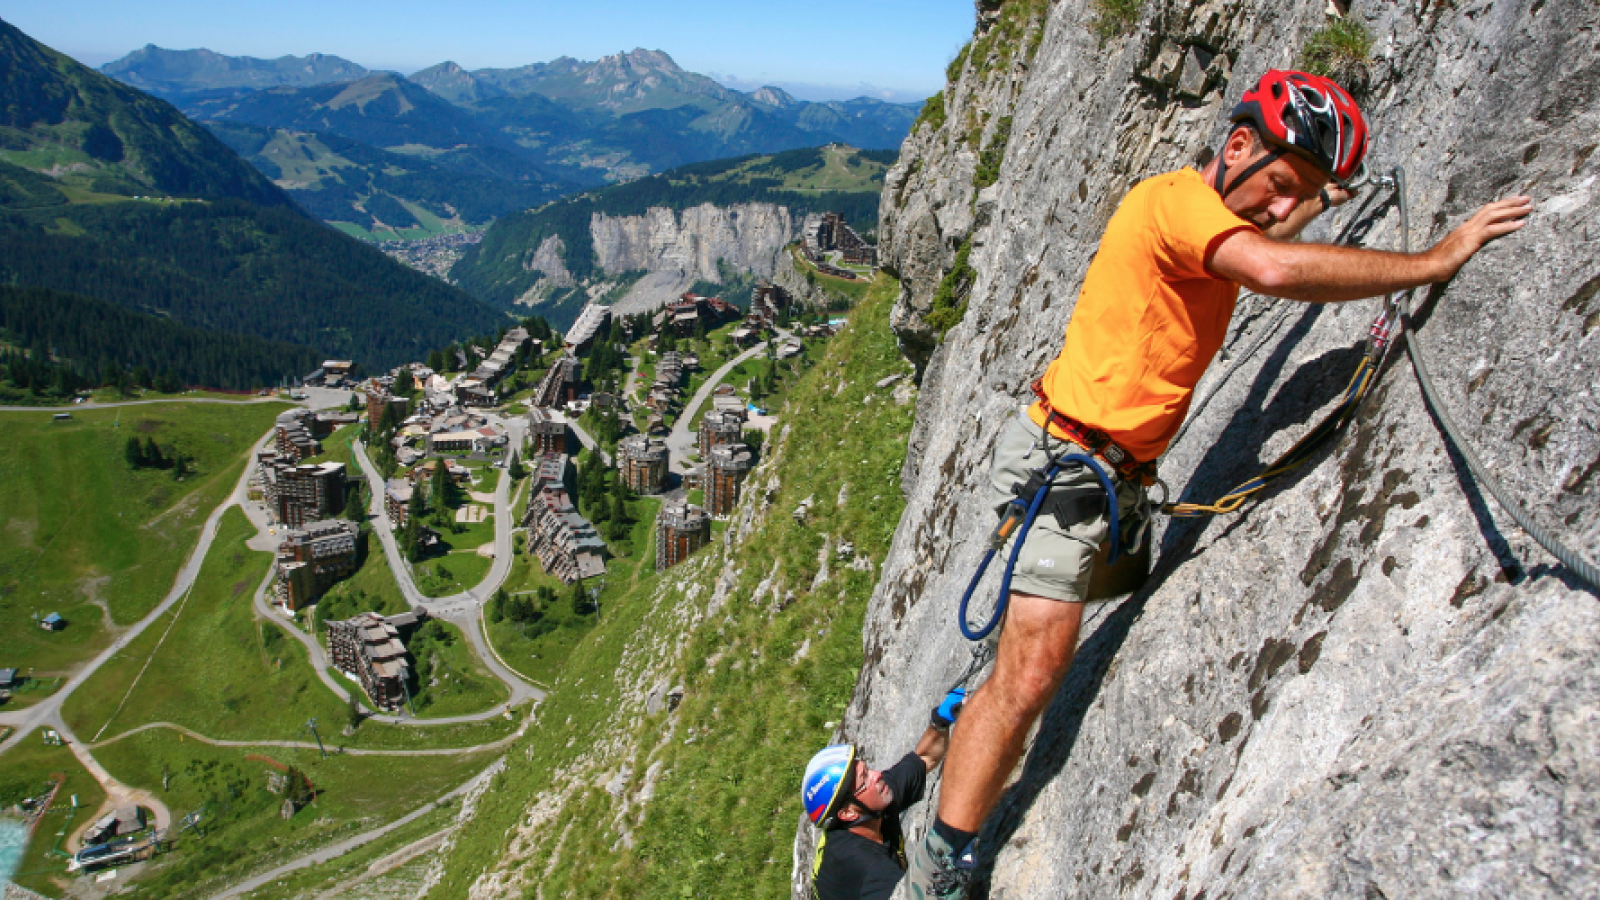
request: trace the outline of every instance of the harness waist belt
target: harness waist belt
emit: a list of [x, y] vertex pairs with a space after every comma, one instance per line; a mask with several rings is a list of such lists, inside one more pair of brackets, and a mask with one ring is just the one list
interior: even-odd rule
[[1046, 419], [1046, 428], [1053, 426], [1075, 443], [1085, 448], [1112, 468], [1121, 479], [1147, 486], [1155, 482], [1157, 468], [1155, 460], [1140, 462], [1130, 453], [1114, 441], [1106, 431], [1088, 425], [1054, 410], [1042, 387], [1042, 377], [1032, 383], [1031, 388], [1039, 400]]

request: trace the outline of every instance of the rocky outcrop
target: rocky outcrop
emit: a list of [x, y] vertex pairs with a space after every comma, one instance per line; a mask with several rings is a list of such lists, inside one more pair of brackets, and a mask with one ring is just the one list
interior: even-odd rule
[[[659, 206], [637, 216], [610, 216], [595, 212], [588, 227], [600, 276], [644, 273], [611, 306], [623, 315], [655, 309], [699, 282], [722, 283], [728, 272], [748, 272], [770, 280], [787, 244], [800, 237], [800, 222], [787, 208], [771, 203], [738, 203], [725, 208], [704, 203], [678, 212]], [[524, 265], [547, 276], [520, 299], [520, 303], [537, 303], [555, 288], [570, 287], [575, 283], [564, 263], [566, 248], [559, 236], [546, 238]]]
[[976, 34], [950, 67], [956, 76], [943, 93], [929, 102], [902, 148], [896, 163], [886, 174], [880, 202], [880, 265], [901, 280], [901, 292], [890, 320], [903, 350], [921, 374], [939, 340], [940, 328], [928, 321], [938, 288], [964, 244], [987, 216], [989, 205], [974, 195], [984, 152], [993, 160], [1003, 156], [1013, 110], [1028, 73], [1044, 24], [1039, 3], [978, 0]]
[[529, 255], [522, 265], [525, 270], [539, 272], [542, 277], [518, 302], [534, 303], [547, 296], [553, 291], [574, 286], [576, 282], [564, 262], [566, 248], [565, 243], [559, 235], [546, 236], [533, 253]]
[[[1332, 445], [1238, 516], [1166, 525], [1158, 531], [1155, 573], [1131, 598], [1090, 609], [1078, 658], [983, 835], [978, 897], [1209, 897], [1588, 896], [1600, 891], [1600, 680], [1591, 663], [1600, 649], [1600, 598], [1529, 541], [1467, 471], [1423, 404], [1409, 360], [1396, 353], [1361, 412]], [[1078, 286], [1110, 213], [1136, 179], [1201, 160], [1222, 137], [1225, 112], [1262, 69], [1286, 65], [1326, 21], [1323, 4], [1150, 0], [1127, 34], [1097, 38], [1093, 2], [1054, 3], [1037, 55], [1004, 77], [965, 60], [942, 129], [918, 128], [888, 179], [881, 213], [884, 256], [906, 284], [899, 321], [913, 323], [963, 241], [976, 274], [965, 314], [928, 358], [904, 485], [909, 499], [864, 626], [865, 665], [838, 737], [864, 745], [873, 764], [890, 763], [923, 729], [928, 709], [970, 658], [952, 619], [993, 518], [980, 491], [992, 439], [1059, 347]], [[1539, 207], [1524, 230], [1483, 250], [1451, 283], [1415, 295], [1418, 327], [1445, 404], [1489, 466], [1544, 524], [1592, 560], [1600, 556], [1600, 399], [1597, 161], [1600, 8], [1585, 0], [1444, 3], [1354, 2], [1347, 13], [1374, 38], [1363, 93], [1375, 136], [1372, 165], [1410, 173], [1410, 224], [1418, 246], [1437, 240], [1485, 201], [1517, 190], [1534, 194]], [[1354, 367], [1375, 300], [1320, 308], [1247, 295], [1199, 396], [1212, 396], [1161, 466], [1176, 495], [1208, 500], [1258, 471], [1332, 406]], [[1401, 220], [1392, 189], [1370, 186], [1310, 236], [1395, 249]], [[982, 153], [960, 139], [974, 109], [1009, 107], [1014, 118], [996, 183], [975, 196], [970, 187]], [[801, 828], [795, 858], [809, 861], [810, 831]], [[918, 811], [913, 836], [932, 818]]]

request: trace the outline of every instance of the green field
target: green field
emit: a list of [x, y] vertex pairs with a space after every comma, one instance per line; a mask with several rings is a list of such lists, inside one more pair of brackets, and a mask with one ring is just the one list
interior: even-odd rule
[[[205, 897], [264, 868], [400, 817], [462, 784], [486, 767], [496, 751], [445, 757], [364, 757], [333, 753], [323, 759], [315, 749], [257, 748], [217, 748], [158, 730], [143, 733], [96, 751], [97, 759], [120, 781], [160, 792], [163, 769], [172, 773], [169, 789], [159, 795], [175, 816], [204, 809], [205, 836], [180, 835], [174, 850], [157, 858], [138, 878], [140, 895], [167, 898]], [[286, 821], [278, 813], [283, 798], [267, 792], [267, 777], [274, 764], [303, 770], [317, 793], [315, 801]]]
[[340, 724], [345, 718], [344, 703], [320, 683], [308, 663], [304, 647], [273, 624], [257, 620], [251, 600], [271, 565], [272, 554], [246, 549], [244, 543], [256, 531], [236, 506], [225, 514], [215, 543], [189, 596], [99, 670], [65, 705], [64, 714], [77, 736], [88, 742], [110, 739], [146, 722], [173, 722], [215, 739], [241, 740], [256, 739], [295, 740], [309, 717]]
[[[186, 603], [171, 610], [113, 658], [67, 701], [63, 713], [81, 740], [108, 745], [139, 725], [168, 721], [217, 740], [311, 740], [302, 725], [317, 717], [330, 744], [371, 748], [463, 747], [496, 741], [510, 732], [515, 724], [496, 718], [486, 722], [430, 728], [364, 723], [351, 735], [340, 734], [348, 719], [347, 704], [320, 682], [301, 643], [274, 624], [255, 618], [252, 596], [271, 563], [270, 554], [247, 550], [243, 543], [255, 531], [236, 507], [225, 514], [218, 538]], [[445, 691], [449, 699], [442, 708], [476, 713], [504, 701], [504, 688], [474, 661], [463, 662], [448, 654], [445, 660], [460, 688]], [[381, 554], [370, 554], [367, 569], [382, 561]]]
[[412, 702], [418, 717], [438, 718], [477, 713], [505, 703], [509, 697], [509, 691], [478, 658], [471, 645], [458, 627], [448, 622], [436, 620], [423, 625], [407, 644], [415, 660], [419, 686]]
[[[131, 625], [161, 601], [197, 540], [201, 523], [235, 486], [250, 448], [287, 405], [273, 402], [232, 405], [171, 403], [118, 409], [72, 410], [72, 421], [54, 422], [50, 412], [0, 412], [0, 535], [0, 667], [15, 667], [41, 676], [66, 671], [103, 649], [112, 640], [111, 628]], [[194, 458], [196, 471], [177, 482], [169, 469], [131, 469], [124, 456], [128, 438], [150, 439]], [[58, 612], [69, 622], [63, 631], [47, 632], [35, 627], [32, 616]]]

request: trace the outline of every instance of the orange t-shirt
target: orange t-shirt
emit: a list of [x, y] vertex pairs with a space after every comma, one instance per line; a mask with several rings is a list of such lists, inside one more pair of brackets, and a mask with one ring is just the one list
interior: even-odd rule
[[[1054, 410], [1104, 431], [1139, 461], [1158, 458], [1183, 422], [1195, 386], [1223, 342], [1240, 285], [1207, 272], [1204, 259], [1224, 237], [1242, 229], [1260, 230], [1225, 207], [1216, 191], [1191, 168], [1154, 176], [1133, 186], [1113, 216], [1091, 263], [1067, 328], [1063, 351], [1044, 374], [1042, 387]], [[1029, 410], [1032, 421], [1043, 426], [1045, 417], [1039, 403]]]

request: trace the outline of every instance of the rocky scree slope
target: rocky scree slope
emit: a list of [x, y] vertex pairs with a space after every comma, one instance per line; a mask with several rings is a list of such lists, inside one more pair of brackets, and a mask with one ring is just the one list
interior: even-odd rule
[[[1079, 656], [982, 837], [977, 897], [1103, 896], [1200, 897], [1592, 896], [1599, 890], [1600, 688], [1597, 596], [1526, 539], [1444, 443], [1403, 354], [1394, 355], [1354, 423], [1328, 448], [1240, 515], [1164, 526], [1154, 575], [1132, 598], [1090, 610]], [[969, 657], [954, 611], [994, 519], [980, 499], [991, 442], [1058, 348], [1080, 283], [1107, 220], [1128, 187], [1142, 177], [1198, 161], [1222, 139], [1226, 112], [1262, 69], [1289, 65], [1326, 19], [1322, 4], [1147, 2], [1127, 33], [1099, 40], [1090, 2], [1055, 3], [1036, 56], [1001, 72], [964, 58], [944, 96], [946, 122], [919, 125], [887, 179], [882, 212], [884, 255], [906, 284], [896, 318], [908, 343], [963, 242], [974, 275], [963, 318], [943, 338], [921, 327], [927, 363], [904, 480], [908, 502], [864, 625], [865, 665], [839, 736], [867, 747], [872, 764], [886, 764], [924, 728], [928, 695], [957, 677]], [[1354, 2], [1347, 15], [1375, 39], [1362, 88], [1374, 131], [1373, 165], [1408, 170], [1414, 244], [1427, 246], [1491, 198], [1527, 191], [1539, 204], [1526, 229], [1482, 251], [1450, 284], [1416, 293], [1417, 325], [1445, 405], [1490, 467], [1535, 516], [1591, 560], [1600, 557], [1600, 435], [1596, 435], [1600, 266], [1595, 259], [1600, 7], [1581, 0], [1443, 3]], [[1247, 295], [1198, 397], [1216, 393], [1162, 465], [1162, 477], [1186, 498], [1211, 500], [1284, 450], [1330, 407], [1352, 372], [1377, 300], [1320, 308]], [[1390, 190], [1370, 187], [1311, 236], [1395, 249], [1400, 218]], [[1013, 118], [994, 186], [973, 192], [980, 154], [963, 138], [982, 112]], [[811, 832], [799, 829], [795, 858], [809, 860]], [[918, 809], [910, 831], [918, 838], [933, 814]]]

